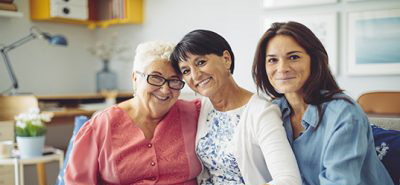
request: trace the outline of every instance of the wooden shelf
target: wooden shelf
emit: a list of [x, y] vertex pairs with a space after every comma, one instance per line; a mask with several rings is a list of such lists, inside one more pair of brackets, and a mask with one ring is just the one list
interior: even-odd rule
[[39, 102], [39, 106], [41, 110], [46, 112], [50, 112], [54, 114], [54, 118], [62, 118], [73, 117], [77, 115], [85, 115], [90, 117], [93, 113], [100, 109], [105, 108], [109, 106], [106, 102], [106, 98], [112, 98], [115, 100], [115, 104], [126, 100], [132, 98], [132, 92], [117, 92], [119, 93], [110, 94], [104, 93], [106, 94], [96, 93], [76, 94], [58, 95], [54, 95], [36, 96]]
[[89, 29], [94, 29], [98, 27], [105, 28], [111, 25], [130, 24], [139, 24], [143, 23], [143, 12], [144, 0], [124, 0], [124, 9], [125, 13], [123, 17], [119, 18], [112, 18], [105, 20], [97, 20], [100, 18], [97, 15], [99, 10], [101, 10], [100, 6], [100, 1], [96, 0], [84, 0], [87, 1], [88, 18], [84, 20], [85, 19], [74, 19], [66, 17], [61, 16], [53, 16], [50, 14], [51, 10], [51, 0], [30, 0], [30, 5], [31, 19], [35, 21], [45, 21], [65, 23], [74, 24], [82, 24], [87, 25]]
[[0, 17], [6, 17], [15, 18], [19, 18], [23, 16], [24, 15], [20, 12], [11, 11], [1, 10], [0, 10]]

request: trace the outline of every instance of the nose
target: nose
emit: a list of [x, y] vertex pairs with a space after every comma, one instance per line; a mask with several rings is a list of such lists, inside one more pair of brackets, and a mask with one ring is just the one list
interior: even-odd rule
[[168, 82], [166, 82], [160, 87], [160, 91], [164, 93], [168, 93], [170, 90], [169, 85], [168, 87]]
[[280, 72], [288, 72], [290, 67], [289, 64], [289, 62], [284, 60], [280, 60], [278, 63], [277, 67], [277, 71]]
[[201, 73], [197, 68], [190, 69], [193, 71], [191, 71], [191, 75], [193, 80], [197, 80], [200, 79]]

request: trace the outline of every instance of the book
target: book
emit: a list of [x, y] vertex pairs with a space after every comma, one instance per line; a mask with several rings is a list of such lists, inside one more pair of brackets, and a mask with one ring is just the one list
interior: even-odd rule
[[16, 4], [4, 3], [0, 3], [0, 10], [15, 11], [17, 11], [17, 7]]
[[9, 4], [13, 3], [14, 0], [0, 0], [0, 3], [9, 3]]

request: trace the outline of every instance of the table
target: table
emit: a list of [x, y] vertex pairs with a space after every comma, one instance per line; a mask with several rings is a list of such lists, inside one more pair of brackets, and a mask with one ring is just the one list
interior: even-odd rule
[[31, 158], [23, 159], [21, 159], [17, 157], [8, 158], [4, 159], [0, 159], [0, 165], [14, 165], [15, 180], [15, 184], [18, 185], [24, 185], [24, 165], [33, 164], [39, 165], [37, 167], [38, 172], [39, 184], [45, 184], [46, 180], [45, 181], [46, 177], [44, 170], [44, 163], [55, 161], [58, 161], [60, 169], [62, 169], [64, 160], [64, 152], [61, 150], [55, 148], [51, 148], [52, 153], [43, 155], [43, 156]]

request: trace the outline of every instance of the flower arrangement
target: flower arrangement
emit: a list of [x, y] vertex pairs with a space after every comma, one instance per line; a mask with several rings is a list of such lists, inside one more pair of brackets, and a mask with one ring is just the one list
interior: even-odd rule
[[16, 123], [16, 135], [22, 137], [32, 137], [41, 136], [45, 135], [46, 131], [46, 127], [43, 122], [49, 122], [51, 119], [53, 115], [49, 113], [40, 113], [40, 110], [37, 108], [33, 108], [27, 113], [22, 113], [20, 114], [15, 117]]
[[89, 53], [103, 60], [110, 60], [114, 57], [123, 53], [131, 49], [130, 48], [129, 46], [118, 45], [117, 42], [117, 33], [114, 33], [110, 36], [112, 37], [108, 40], [100, 41], [96, 43], [97, 44], [93, 46], [88, 48]]

